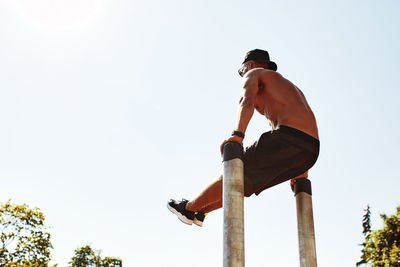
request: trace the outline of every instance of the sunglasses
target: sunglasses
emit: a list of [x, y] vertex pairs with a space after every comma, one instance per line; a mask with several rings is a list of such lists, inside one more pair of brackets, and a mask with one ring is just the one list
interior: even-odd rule
[[239, 75], [242, 77], [243, 77], [243, 75], [247, 72], [248, 68], [247, 62], [245, 63], [244, 63], [242, 67], [238, 70]]

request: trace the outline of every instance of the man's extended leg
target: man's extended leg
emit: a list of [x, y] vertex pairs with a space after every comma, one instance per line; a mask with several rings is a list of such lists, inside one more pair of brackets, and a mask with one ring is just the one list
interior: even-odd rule
[[222, 179], [222, 174], [219, 178], [208, 186], [195, 198], [187, 203], [186, 209], [190, 211], [202, 211], [200, 212], [208, 213], [214, 210], [218, 209], [222, 207], [222, 186], [223, 188]]
[[206, 213], [208, 213], [217, 209], [222, 208], [223, 204], [223, 203], [222, 199], [218, 201], [210, 204], [203, 209], [199, 211], [201, 212]]
[[[187, 203], [186, 208], [187, 210], [196, 212], [198, 211], [208, 213], [214, 210], [218, 209], [222, 207], [222, 193], [223, 187], [222, 174], [219, 178], [204, 189], [197, 197]], [[293, 178], [293, 183], [296, 178], [308, 178], [308, 171], [304, 173]]]
[[222, 174], [217, 180], [208, 186], [195, 198], [191, 201], [184, 199], [181, 201], [179, 201], [172, 199], [168, 202], [167, 207], [172, 213], [176, 214], [181, 221], [187, 224], [191, 225], [193, 222], [199, 226], [202, 226], [204, 219], [205, 215], [210, 212], [217, 209], [222, 207]]

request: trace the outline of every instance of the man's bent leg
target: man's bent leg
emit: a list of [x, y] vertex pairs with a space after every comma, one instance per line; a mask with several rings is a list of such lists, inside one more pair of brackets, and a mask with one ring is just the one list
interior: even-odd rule
[[190, 211], [199, 211], [207, 213], [222, 207], [222, 189], [223, 185], [222, 180], [222, 174], [219, 178], [208, 186], [195, 198], [187, 203], [186, 209]]

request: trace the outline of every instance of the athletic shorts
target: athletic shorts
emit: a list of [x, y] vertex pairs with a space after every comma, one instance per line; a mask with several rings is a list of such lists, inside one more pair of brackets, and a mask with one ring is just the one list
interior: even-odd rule
[[291, 179], [305, 172], [313, 166], [318, 158], [320, 145], [319, 140], [299, 130], [285, 126], [280, 126], [279, 129], [264, 133], [254, 144], [245, 149], [243, 160], [244, 164], [244, 194], [247, 198], [254, 193], [257, 195], [266, 189]]

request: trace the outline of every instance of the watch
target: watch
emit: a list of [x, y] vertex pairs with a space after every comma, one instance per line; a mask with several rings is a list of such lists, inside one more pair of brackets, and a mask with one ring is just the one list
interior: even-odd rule
[[234, 130], [231, 135], [233, 136], [237, 136], [243, 138], [245, 137], [245, 134], [242, 132]]

